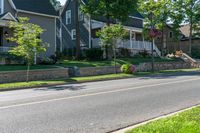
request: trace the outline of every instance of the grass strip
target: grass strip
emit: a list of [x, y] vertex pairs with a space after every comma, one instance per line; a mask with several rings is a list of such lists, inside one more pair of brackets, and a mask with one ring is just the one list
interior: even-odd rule
[[200, 107], [196, 107], [196, 108], [191, 109], [187, 111], [162, 119], [152, 122], [149, 123], [145, 125], [138, 127], [126, 132], [127, 133], [200, 133]]

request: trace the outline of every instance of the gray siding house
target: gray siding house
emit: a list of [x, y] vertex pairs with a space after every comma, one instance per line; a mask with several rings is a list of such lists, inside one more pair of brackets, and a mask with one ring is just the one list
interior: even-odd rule
[[0, 0], [0, 53], [1, 51], [5, 52], [8, 51], [11, 47], [17, 45], [13, 43], [8, 41], [7, 40], [6, 38], [11, 35], [12, 35], [12, 31], [8, 28], [8, 22], [11, 21], [17, 21], [18, 16], [19, 17], [26, 17], [30, 18], [30, 22], [36, 24], [40, 26], [45, 30], [44, 34], [41, 35], [41, 39], [49, 44], [49, 46], [43, 56], [50, 57], [48, 56], [54, 55], [57, 50], [59, 46], [60, 42], [59, 33], [58, 35], [59, 30], [57, 26], [59, 15], [59, 14], [55, 9], [51, 3], [50, 0]]
[[[75, 5], [75, 1], [73, 0], [67, 0], [64, 6], [61, 10], [60, 17], [62, 22], [61, 27], [61, 31], [62, 37], [61, 44], [62, 50], [63, 50], [69, 54], [74, 54], [74, 50], [76, 46], [76, 30], [75, 21], [76, 23], [75, 16], [75, 10], [76, 12]], [[99, 44], [100, 40], [99, 39], [96, 35], [96, 31], [100, 30], [102, 27], [106, 25], [106, 20], [105, 18], [101, 16], [95, 17], [91, 17], [91, 20], [88, 15], [84, 14], [80, 11], [79, 12], [80, 31], [81, 41], [81, 49], [88, 48], [100, 47]], [[125, 43], [127, 48], [131, 48], [138, 51], [140, 50], [149, 49], [150, 51], [150, 43], [144, 41], [144, 38], [142, 33], [143, 29], [143, 24], [144, 18], [138, 11], [134, 10], [133, 10], [129, 16], [128, 20], [124, 23], [123, 24], [124, 28], [129, 31], [130, 35], [130, 39], [123, 43]], [[87, 0], [81, 0], [82, 4], [86, 4]], [[112, 24], [117, 22], [115, 20], [111, 20]], [[122, 45], [118, 47], [125, 47], [123, 46]], [[89, 27], [91, 27], [91, 31], [90, 29]]]

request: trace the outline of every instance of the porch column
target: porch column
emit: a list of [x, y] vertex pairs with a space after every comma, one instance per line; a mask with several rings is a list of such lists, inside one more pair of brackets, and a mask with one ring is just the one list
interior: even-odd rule
[[133, 48], [132, 35], [132, 31], [130, 29], [130, 46], [131, 44], [130, 48]]
[[91, 15], [89, 15], [89, 48], [92, 48], [92, 38], [91, 36], [92, 32], [91, 34], [92, 30], [91, 32], [92, 28]]

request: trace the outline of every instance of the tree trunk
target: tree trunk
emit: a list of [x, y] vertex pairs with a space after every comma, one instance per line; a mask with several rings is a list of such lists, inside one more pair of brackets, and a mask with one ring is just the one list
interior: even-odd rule
[[192, 27], [193, 23], [191, 21], [190, 25], [190, 29], [189, 42], [189, 55], [193, 54], [192, 53], [192, 33], [193, 25]]
[[164, 24], [162, 27], [162, 56], [164, 56], [165, 47], [164, 36]]
[[[106, 20], [107, 18], [106, 23], [107, 24], [105, 25], [110, 26], [110, 16], [108, 12], [108, 9], [107, 11]], [[108, 59], [108, 46], [106, 44], [105, 49], [106, 55], [106, 59]], [[109, 7], [109, 0], [106, 0], [106, 9], [110, 8]]]
[[76, 30], [76, 59], [79, 60], [80, 58], [81, 51], [80, 44], [80, 29], [79, 14], [79, 0], [75, 0], [75, 16]]
[[27, 65], [27, 71], [26, 78], [26, 82], [29, 82], [29, 78], [30, 66], [30, 62], [28, 62]]
[[116, 48], [114, 43], [113, 48], [114, 60], [115, 72], [115, 74], [117, 74], [117, 70], [116, 59]]
[[89, 13], [89, 48], [90, 48], [94, 47], [92, 45], [92, 26], [91, 15]]

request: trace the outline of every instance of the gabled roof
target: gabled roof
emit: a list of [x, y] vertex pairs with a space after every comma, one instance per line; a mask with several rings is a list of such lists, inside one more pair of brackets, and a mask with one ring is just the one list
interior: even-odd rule
[[30, 12], [41, 14], [52, 16], [56, 16], [60, 15], [58, 13], [53, 6], [50, 1], [51, 0], [12, 0], [14, 5], [15, 5], [16, 9], [18, 10]]
[[8, 12], [1, 14], [0, 17], [1, 20], [6, 20], [17, 21], [17, 19], [9, 12]]

